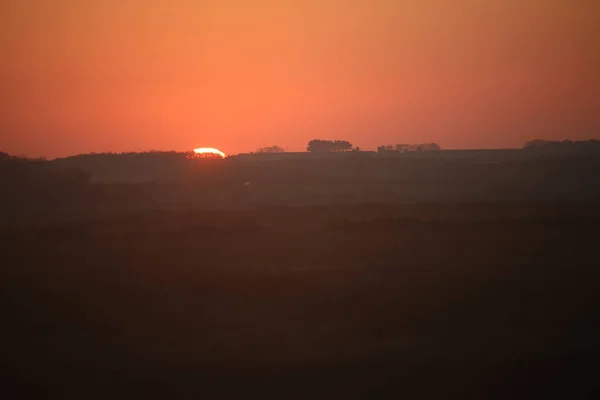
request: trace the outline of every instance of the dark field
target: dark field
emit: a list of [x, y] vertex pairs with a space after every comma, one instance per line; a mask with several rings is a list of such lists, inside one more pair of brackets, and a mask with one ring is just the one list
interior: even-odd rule
[[1, 308], [1, 368], [6, 398], [366, 398], [546, 398], [551, 395], [567, 398], [591, 398], [597, 396], [600, 319], [600, 276], [598, 259], [600, 203], [474, 203], [458, 204], [247, 207], [235, 210], [169, 210], [130, 211], [66, 222], [43, 222], [7, 225], [2, 229]]

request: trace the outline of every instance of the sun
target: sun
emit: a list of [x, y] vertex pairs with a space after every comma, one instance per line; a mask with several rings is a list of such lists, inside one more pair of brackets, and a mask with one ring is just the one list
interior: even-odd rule
[[225, 159], [226, 155], [226, 154], [219, 150], [215, 148], [196, 148], [195, 150], [194, 148], [194, 153], [200, 155], [208, 155], [219, 156]]

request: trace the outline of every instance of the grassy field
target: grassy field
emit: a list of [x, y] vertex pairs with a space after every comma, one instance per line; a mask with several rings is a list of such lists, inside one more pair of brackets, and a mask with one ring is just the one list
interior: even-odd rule
[[115, 213], [69, 222], [43, 222], [2, 229], [1, 308], [3, 323], [0, 344], [2, 377], [13, 398], [134, 398], [155, 396], [165, 398], [397, 398], [402, 394], [412, 398], [544, 398], [552, 393], [571, 398], [591, 398], [597, 377], [593, 367], [600, 354], [600, 273], [598, 269], [598, 230], [600, 226], [600, 205], [592, 203], [550, 204], [477, 203], [436, 205], [358, 205], [311, 207], [270, 207], [229, 210], [162, 210]]

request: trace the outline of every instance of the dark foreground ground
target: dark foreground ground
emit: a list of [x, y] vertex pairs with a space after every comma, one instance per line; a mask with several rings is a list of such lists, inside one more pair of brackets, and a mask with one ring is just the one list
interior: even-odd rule
[[2, 228], [0, 368], [4, 398], [336, 398], [519, 398], [594, 398], [597, 394], [600, 324], [600, 270], [599, 255], [600, 204], [477, 204], [456, 205], [283, 207], [225, 211], [150, 211], [89, 218], [84, 222], [46, 223]]

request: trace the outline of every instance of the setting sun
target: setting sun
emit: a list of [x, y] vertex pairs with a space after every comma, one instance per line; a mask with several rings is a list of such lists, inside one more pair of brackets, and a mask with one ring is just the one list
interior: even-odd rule
[[195, 150], [194, 148], [194, 153], [201, 155], [217, 155], [223, 158], [225, 158], [226, 154], [219, 150], [215, 148], [196, 148]]

